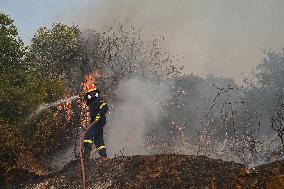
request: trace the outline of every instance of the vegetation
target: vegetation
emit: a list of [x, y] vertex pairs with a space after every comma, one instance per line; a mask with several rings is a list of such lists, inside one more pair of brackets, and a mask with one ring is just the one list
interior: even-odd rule
[[[60, 98], [64, 93], [63, 81], [59, 78], [40, 78], [39, 75], [46, 72], [35, 67], [31, 67], [32, 63], [30, 57], [29, 59], [30, 53], [18, 36], [17, 28], [13, 24], [13, 20], [7, 15], [0, 13], [0, 47], [1, 45], [0, 60], [1, 67], [0, 94], [0, 124], [1, 128], [0, 132], [1, 148], [0, 158], [1, 160], [1, 173], [6, 175], [14, 169], [24, 168], [31, 170], [39, 166], [38, 160], [35, 157], [31, 158], [35, 151], [34, 145], [29, 145], [34, 143], [34, 139], [29, 137], [32, 135], [45, 135], [47, 131], [40, 131], [36, 129], [31, 129], [31, 127], [25, 126], [25, 120], [37, 107], [43, 103], [51, 102], [56, 99]], [[37, 138], [33, 137], [36, 141], [45, 141], [42, 137]], [[39, 151], [40, 152], [44, 151], [45, 147], [41, 147]], [[46, 126], [53, 120], [50, 121]]]
[[150, 44], [145, 44], [140, 33], [132, 25], [118, 23], [102, 34], [91, 30], [81, 32], [77, 26], [69, 26], [59, 23], [53, 24], [51, 28], [42, 27], [38, 29], [31, 41], [30, 46], [26, 47], [21, 40], [12, 19], [4, 13], [0, 13], [0, 72], [1, 76], [0, 85], [0, 176], [3, 183], [14, 169], [23, 169], [33, 172], [44, 173], [44, 168], [41, 164], [43, 157], [48, 156], [74, 142], [74, 135], [83, 118], [81, 114], [83, 110], [82, 104], [75, 101], [49, 108], [33, 116], [40, 106], [57, 101], [62, 98], [79, 94], [88, 75], [95, 74], [98, 85], [108, 99], [110, 106], [119, 104], [116, 100], [115, 92], [120, 82], [136, 77], [140, 77], [149, 82], [169, 81], [171, 97], [162, 108], [163, 112], [159, 121], [152, 123], [145, 134], [146, 144], [150, 148], [149, 153], [179, 153], [202, 154], [217, 158], [224, 158], [249, 164], [268, 158], [276, 151], [283, 155], [284, 151], [283, 104], [283, 84], [284, 55], [271, 51], [264, 51], [265, 58], [251, 74], [244, 79], [245, 84], [242, 88], [231, 79], [210, 75], [204, 78], [194, 75], [182, 75], [183, 66], [179, 66], [177, 58], [158, 45], [164, 38], [153, 40]]

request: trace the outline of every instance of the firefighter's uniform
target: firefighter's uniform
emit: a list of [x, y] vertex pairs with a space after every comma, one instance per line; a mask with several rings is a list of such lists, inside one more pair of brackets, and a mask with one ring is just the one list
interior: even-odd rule
[[99, 96], [99, 92], [94, 85], [95, 84], [91, 84], [94, 86], [89, 87], [86, 92], [85, 92], [83, 97], [87, 102], [87, 104], [89, 107], [91, 119], [90, 123], [92, 123], [96, 120], [97, 120], [96, 124], [95, 124], [88, 129], [84, 138], [84, 156], [85, 158], [90, 156], [90, 152], [92, 148], [92, 143], [94, 143], [97, 149], [100, 156], [105, 158], [107, 157], [106, 148], [103, 137], [103, 129], [106, 123], [106, 116], [105, 114], [107, 113], [108, 109], [107, 103]]

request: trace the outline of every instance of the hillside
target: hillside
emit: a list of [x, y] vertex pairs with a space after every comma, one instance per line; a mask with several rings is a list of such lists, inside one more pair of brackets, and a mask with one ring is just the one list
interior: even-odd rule
[[[241, 164], [219, 160], [215, 160], [204, 156], [193, 156], [168, 154], [170, 155], [136, 156], [124, 156], [118, 157], [108, 160], [97, 159], [93, 161], [87, 162], [86, 171], [87, 188], [176, 188], [226, 188], [266, 188], [271, 189], [284, 188], [284, 161], [278, 161], [268, 164], [260, 166], [254, 169], [249, 169]], [[61, 188], [82, 188], [82, 181], [80, 161], [72, 161], [59, 172], [43, 177], [32, 180], [25, 184], [22, 184], [20, 188], [30, 189]]]

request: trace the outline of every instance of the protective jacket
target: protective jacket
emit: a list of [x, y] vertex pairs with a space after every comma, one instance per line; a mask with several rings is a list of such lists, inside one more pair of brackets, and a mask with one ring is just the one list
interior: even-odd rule
[[96, 97], [96, 91], [92, 91], [87, 93], [84, 95], [84, 98], [87, 102], [87, 104], [89, 107], [91, 119], [91, 123], [92, 122], [96, 119], [95, 118], [97, 115], [101, 116], [101, 120], [100, 118], [99, 122], [106, 123], [106, 118], [105, 114], [107, 113], [108, 109], [107, 103], [100, 97]]

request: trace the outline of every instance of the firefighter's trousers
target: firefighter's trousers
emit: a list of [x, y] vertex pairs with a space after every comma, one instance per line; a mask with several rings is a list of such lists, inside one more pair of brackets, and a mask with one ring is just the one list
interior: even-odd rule
[[92, 147], [92, 143], [94, 143], [97, 149], [100, 156], [103, 157], [107, 157], [106, 148], [103, 137], [103, 130], [105, 123], [101, 121], [99, 121], [88, 129], [84, 138], [84, 156], [85, 158], [90, 156], [90, 154]]

